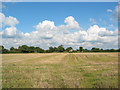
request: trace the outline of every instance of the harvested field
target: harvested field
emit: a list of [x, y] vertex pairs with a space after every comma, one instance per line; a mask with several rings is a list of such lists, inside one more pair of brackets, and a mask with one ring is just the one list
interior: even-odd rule
[[2, 87], [5, 88], [117, 88], [118, 86], [118, 53], [40, 53], [42, 54], [36, 53], [38, 54], [3, 54], [2, 57]]

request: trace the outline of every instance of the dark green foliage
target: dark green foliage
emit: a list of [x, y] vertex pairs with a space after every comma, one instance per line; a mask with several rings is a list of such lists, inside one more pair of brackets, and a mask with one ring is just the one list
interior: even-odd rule
[[5, 47], [1, 46], [0, 47], [0, 53], [2, 53], [2, 49]]
[[120, 48], [116, 51], [120, 52]]
[[4, 46], [0, 46], [0, 53], [9, 53], [9, 50], [5, 49]]
[[58, 45], [58, 52], [64, 52], [65, 50], [63, 46], [64, 45], [60, 45], [59, 47]]
[[22, 45], [23, 46], [19, 46], [18, 49], [17, 49], [13, 47], [10, 48], [10, 50], [4, 48], [4, 46], [0, 46], [0, 53], [48, 53], [59, 52], [57, 53], [61, 52], [65, 52], [63, 53], [68, 52], [78, 53], [81, 52], [120, 52], [120, 48], [116, 50], [117, 49], [104, 49], [106, 50], [102, 49], [93, 47], [91, 50], [85, 49], [82, 48], [84, 47], [79, 47], [79, 49], [73, 50], [73, 48], [71, 47], [67, 47], [66, 49], [62, 46], [64, 45], [61, 45], [57, 47], [49, 47], [49, 49], [47, 50], [45, 50], [41, 48], [32, 46]]
[[29, 47], [26, 45], [21, 45], [23, 46], [19, 46], [18, 49], [19, 49], [21, 53], [29, 53], [30, 51]]
[[70, 47], [66, 48], [66, 51], [69, 52], [71, 52], [69, 51], [74, 49], [72, 47]]
[[11, 47], [9, 53], [20, 53], [20, 50], [13, 47]]
[[10, 50], [11, 51], [15, 49], [14, 47], [11, 47]]
[[82, 50], [85, 52], [89, 52], [89, 50], [87, 49]]
[[79, 51], [82, 52], [83, 52], [83, 47], [79, 47]]
[[98, 48], [92, 48], [91, 51], [94, 52], [100, 52], [100, 49]]
[[58, 52], [58, 51], [57, 47], [54, 47], [54, 52]]
[[50, 52], [54, 52], [54, 48], [53, 47], [49, 47], [49, 50]]
[[45, 51], [41, 48], [37, 47], [35, 47], [35, 52], [39, 53], [43, 53]]

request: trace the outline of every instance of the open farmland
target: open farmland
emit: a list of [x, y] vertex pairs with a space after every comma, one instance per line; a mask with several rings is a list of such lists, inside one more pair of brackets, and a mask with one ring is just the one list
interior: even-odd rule
[[118, 86], [118, 53], [43, 53], [39, 54], [3, 54], [2, 57], [2, 87], [5, 88], [52, 88], [100, 88], [117, 88]]

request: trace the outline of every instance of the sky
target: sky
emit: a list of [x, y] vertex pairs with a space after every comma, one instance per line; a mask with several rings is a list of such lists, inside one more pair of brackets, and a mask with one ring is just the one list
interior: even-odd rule
[[117, 12], [118, 14], [118, 3], [116, 2], [3, 2], [2, 5], [2, 12], [0, 12], [0, 16], [2, 17], [2, 22], [1, 20], [2, 26], [2, 30], [0, 34], [2, 37], [2, 41], [3, 45], [7, 48], [9, 48], [12, 46], [17, 47], [24, 44], [30, 46], [38, 46], [47, 50], [49, 46], [58, 46], [62, 44], [65, 48], [71, 46], [76, 49], [82, 46], [85, 48], [99, 47], [100, 48], [118, 48], [118, 20], [117, 22], [118, 17]]
[[120, 0], [2, 0], [2, 2], [118, 2]]

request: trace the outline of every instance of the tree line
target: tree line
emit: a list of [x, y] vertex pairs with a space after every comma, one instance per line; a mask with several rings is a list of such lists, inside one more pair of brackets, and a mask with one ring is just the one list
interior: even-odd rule
[[64, 48], [63, 45], [61, 45], [57, 47], [49, 47], [49, 49], [47, 50], [45, 50], [39, 47], [29, 46], [25, 45], [21, 45], [23, 46], [19, 46], [18, 48], [11, 47], [10, 50], [9, 50], [5, 48], [3, 47], [5, 46], [0, 46], [0, 53], [58, 53], [62, 52], [67, 53], [67, 52], [72, 53], [87, 52], [119, 52], [120, 51], [120, 47], [119, 49], [105, 49], [97, 48], [93, 47], [92, 49], [88, 50], [89, 49], [85, 49], [82, 47], [78, 47], [80, 48], [75, 50], [71, 47]]

